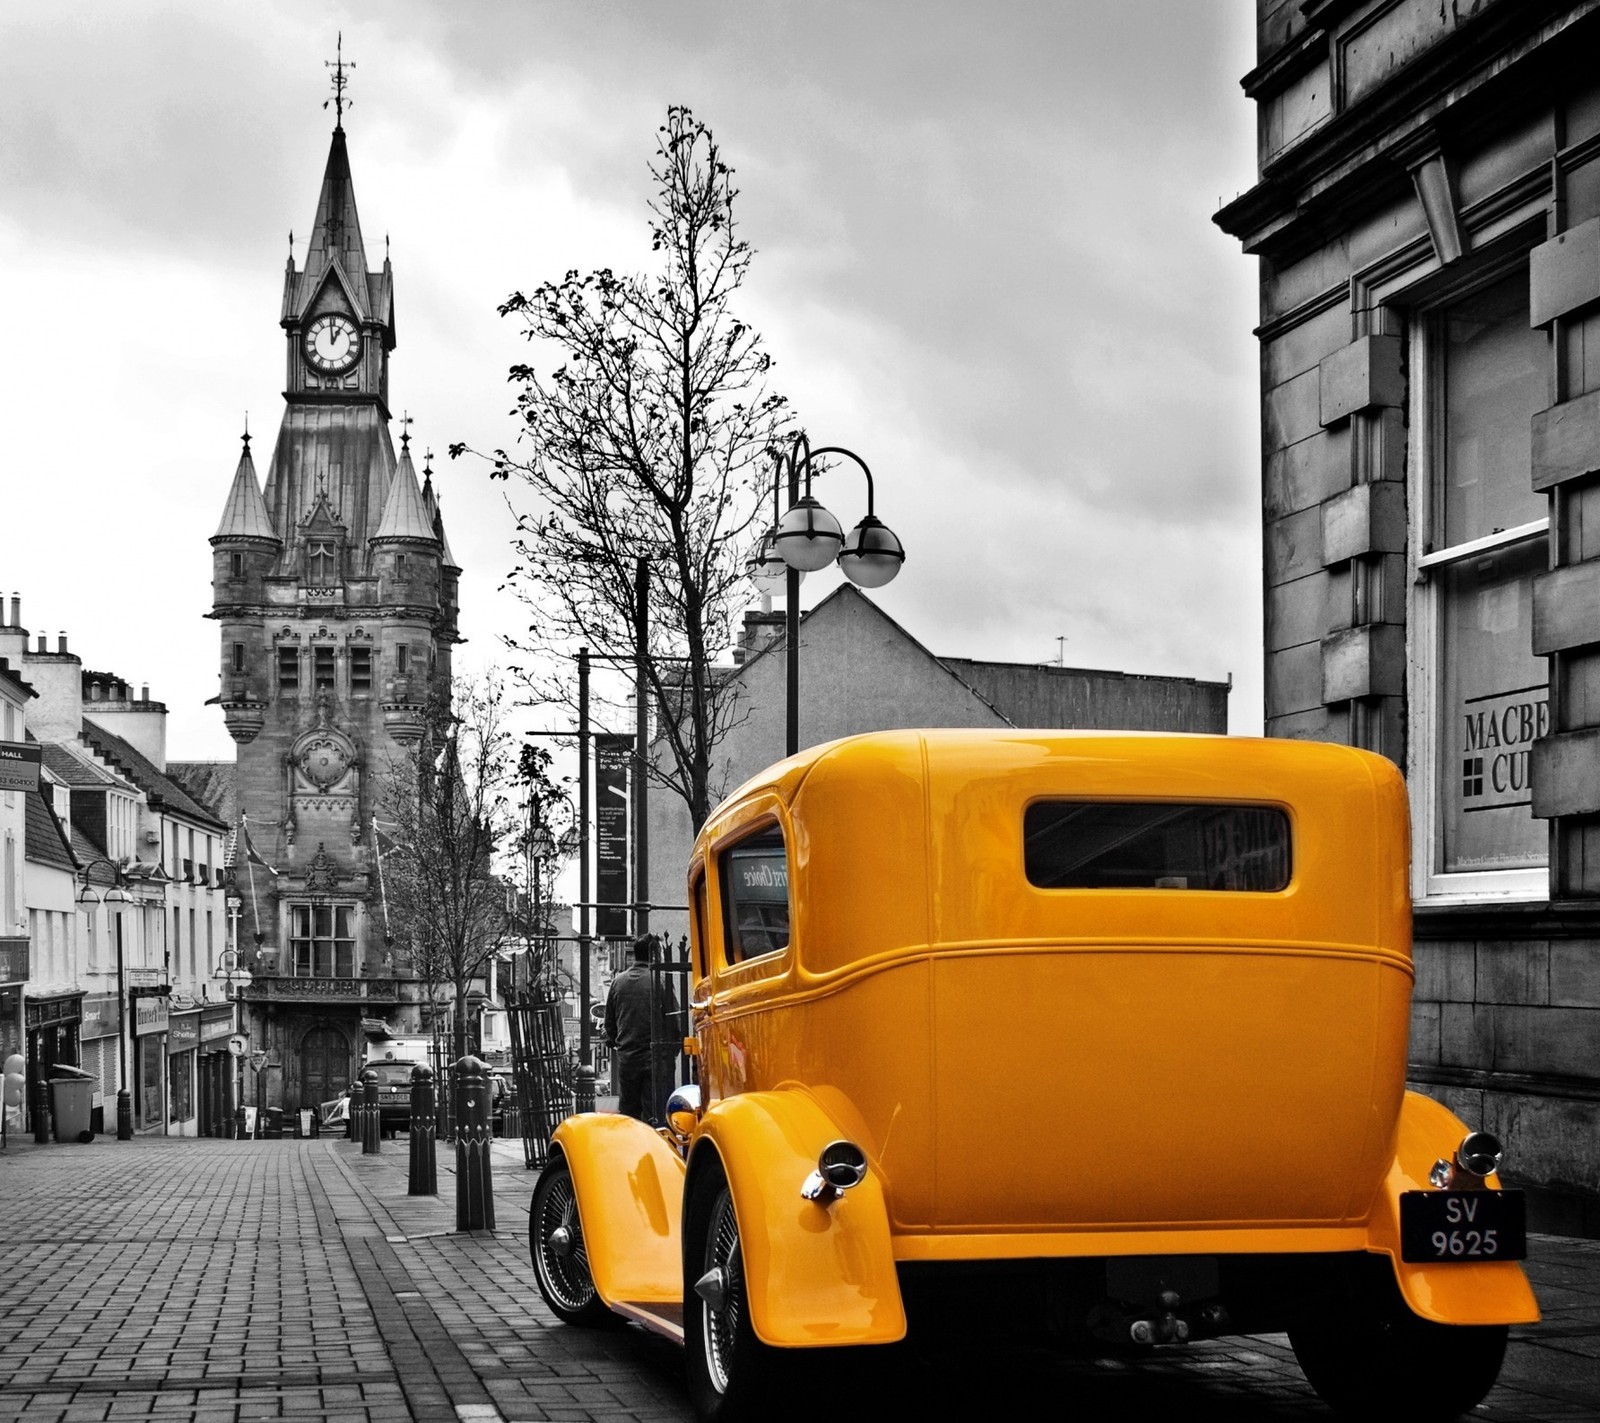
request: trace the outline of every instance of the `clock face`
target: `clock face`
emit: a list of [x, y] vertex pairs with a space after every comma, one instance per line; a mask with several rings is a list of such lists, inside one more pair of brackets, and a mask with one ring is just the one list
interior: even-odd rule
[[305, 357], [313, 367], [322, 372], [332, 374], [346, 371], [356, 364], [360, 354], [360, 339], [358, 330], [350, 320], [342, 315], [329, 313], [316, 318], [306, 330], [304, 340]]

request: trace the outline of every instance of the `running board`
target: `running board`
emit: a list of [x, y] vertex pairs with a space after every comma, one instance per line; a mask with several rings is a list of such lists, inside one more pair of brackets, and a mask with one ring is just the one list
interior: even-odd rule
[[613, 1312], [642, 1325], [653, 1332], [661, 1335], [680, 1345], [684, 1343], [683, 1306], [679, 1303], [640, 1303], [621, 1301], [609, 1305]]

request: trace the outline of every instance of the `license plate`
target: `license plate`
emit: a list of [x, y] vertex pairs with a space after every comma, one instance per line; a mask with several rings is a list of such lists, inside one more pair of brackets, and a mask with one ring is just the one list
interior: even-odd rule
[[1522, 1260], [1526, 1257], [1525, 1201], [1521, 1191], [1415, 1191], [1402, 1193], [1400, 1200], [1401, 1256], [1407, 1262], [1464, 1263], [1474, 1261]]

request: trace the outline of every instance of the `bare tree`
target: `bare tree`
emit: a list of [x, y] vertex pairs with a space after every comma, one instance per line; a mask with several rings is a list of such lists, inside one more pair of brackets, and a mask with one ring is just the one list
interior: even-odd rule
[[505, 882], [495, 872], [495, 856], [517, 833], [516, 808], [510, 794], [516, 742], [505, 724], [504, 693], [492, 679], [481, 686], [457, 681], [450, 691], [451, 704], [430, 718], [420, 743], [392, 761], [377, 790], [380, 833], [393, 844], [384, 854], [383, 869], [395, 937], [408, 948], [417, 973], [426, 983], [450, 985], [455, 1006], [452, 1054], [457, 1060], [467, 1052], [466, 1002], [470, 985], [504, 947], [512, 929]]
[[[656, 734], [670, 754], [651, 772], [683, 797], [698, 828], [713, 803], [712, 752], [737, 718], [736, 689], [712, 670], [713, 658], [731, 646], [741, 586], [772, 452], [782, 445], [790, 419], [785, 399], [766, 388], [771, 363], [758, 335], [732, 312], [753, 253], [735, 229], [733, 176], [710, 130], [685, 107], [673, 106], [659, 131], [649, 229], [662, 269], [648, 277], [576, 272], [509, 298], [499, 310], [524, 322], [526, 337], [560, 354], [547, 375], [524, 363], [511, 368], [522, 453], [493, 452], [492, 477], [524, 484], [530, 503], [517, 516], [516, 565], [507, 582], [537, 614], [519, 651], [567, 654], [585, 644], [601, 658], [632, 662], [640, 655], [637, 562], [648, 560], [651, 588], [644, 661], [647, 705], [657, 713]], [[529, 679], [541, 699], [570, 701], [571, 693], [534, 673]]]

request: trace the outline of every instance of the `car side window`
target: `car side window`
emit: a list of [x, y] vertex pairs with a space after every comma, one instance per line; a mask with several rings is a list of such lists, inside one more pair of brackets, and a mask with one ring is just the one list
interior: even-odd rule
[[733, 964], [781, 950], [789, 943], [790, 919], [789, 882], [786, 848], [781, 827], [773, 824], [725, 850], [720, 857], [721, 896], [724, 915], [724, 946], [727, 963]]
[[696, 977], [703, 977], [709, 972], [706, 931], [708, 905], [706, 875], [702, 872], [695, 874], [690, 888], [691, 922], [691, 953], [693, 961], [693, 971]]

